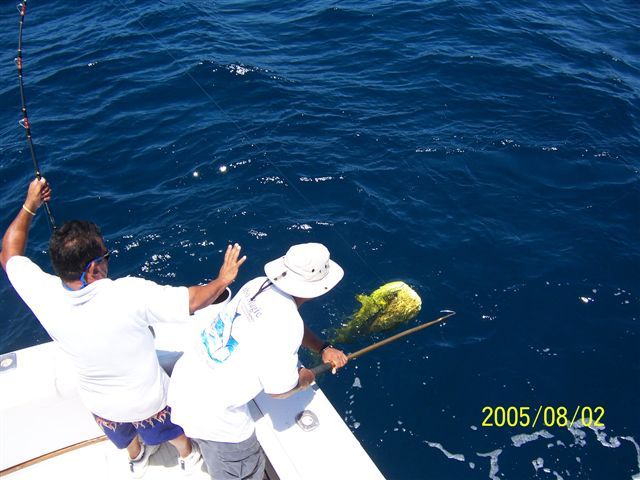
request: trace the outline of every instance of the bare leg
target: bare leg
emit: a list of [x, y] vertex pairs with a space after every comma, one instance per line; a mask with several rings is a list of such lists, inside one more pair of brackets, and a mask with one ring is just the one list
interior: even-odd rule
[[140, 453], [141, 451], [141, 445], [138, 436], [135, 436], [131, 443], [127, 446], [127, 450], [129, 457], [129, 459], [136, 459]]
[[183, 434], [169, 441], [177, 450], [181, 458], [185, 458], [191, 453], [192, 449], [191, 441]]

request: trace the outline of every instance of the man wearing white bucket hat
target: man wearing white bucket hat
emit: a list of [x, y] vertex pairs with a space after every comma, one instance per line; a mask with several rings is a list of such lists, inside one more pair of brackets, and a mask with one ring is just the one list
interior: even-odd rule
[[298, 368], [298, 350], [301, 345], [321, 354], [323, 363], [331, 363], [336, 369], [346, 365], [347, 355], [319, 339], [304, 323], [297, 310], [306, 301], [320, 296], [332, 289], [344, 275], [342, 268], [332, 260], [326, 247], [318, 243], [306, 243], [292, 246], [285, 255], [266, 264], [264, 268], [267, 277], [258, 277], [245, 284], [227, 306], [198, 337], [177, 363], [173, 372], [169, 393], [169, 402], [174, 420], [183, 427], [187, 435], [198, 443], [211, 477], [217, 480], [233, 479], [262, 480], [265, 464], [265, 457], [255, 435], [255, 430], [247, 403], [263, 390], [274, 397], [282, 398], [309, 386], [315, 378], [313, 372], [305, 368]]

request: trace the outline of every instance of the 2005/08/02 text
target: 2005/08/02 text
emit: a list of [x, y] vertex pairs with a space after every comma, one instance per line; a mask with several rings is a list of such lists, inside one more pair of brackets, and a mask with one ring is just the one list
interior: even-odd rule
[[534, 428], [539, 425], [547, 427], [572, 427], [578, 420], [583, 426], [604, 427], [603, 421], [605, 410], [602, 406], [591, 407], [587, 406], [578, 406], [571, 410], [564, 406], [545, 406], [541, 405], [535, 408], [528, 406], [486, 406], [481, 409], [485, 416], [482, 423], [482, 427], [529, 427]]

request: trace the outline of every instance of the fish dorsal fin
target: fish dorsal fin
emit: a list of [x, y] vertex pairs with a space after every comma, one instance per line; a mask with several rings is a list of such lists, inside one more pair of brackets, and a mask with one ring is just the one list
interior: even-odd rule
[[368, 295], [360, 294], [356, 296], [357, 301], [360, 302], [361, 306], [358, 313], [367, 317], [374, 315], [380, 310], [380, 306], [373, 297]]
[[356, 294], [356, 299], [363, 307], [370, 308], [378, 304], [375, 301], [371, 296], [363, 294], [358, 294], [357, 296]]

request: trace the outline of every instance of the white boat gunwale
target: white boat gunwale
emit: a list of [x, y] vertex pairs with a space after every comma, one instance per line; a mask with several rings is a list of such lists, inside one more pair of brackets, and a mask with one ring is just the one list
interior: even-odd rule
[[[91, 415], [80, 402], [76, 389], [75, 373], [69, 362], [53, 341], [42, 344], [0, 356], [0, 365], [3, 358], [12, 358], [13, 366], [0, 372], [0, 390], [7, 393], [0, 409], [0, 475], [8, 480], [34, 478], [26, 473], [37, 468], [46, 470], [47, 462], [61, 462], [73, 452], [77, 454], [97, 448], [105, 450], [100, 459], [118, 454], [117, 461], [125, 465], [124, 454], [107, 441]], [[256, 424], [256, 432], [270, 463], [267, 468], [267, 477], [272, 480], [303, 480], [327, 478], [339, 471], [347, 478], [385, 479], [316, 383], [313, 386], [286, 399], [276, 399], [265, 394], [260, 395], [249, 405]], [[176, 345], [177, 336], [174, 325], [163, 327], [156, 329], [156, 343], [161, 361], [174, 361], [180, 356], [180, 345]], [[296, 424], [296, 415], [306, 409], [312, 409], [319, 419], [319, 427], [311, 431], [305, 431]], [[67, 480], [86, 478], [86, 470], [80, 476], [66, 475]], [[121, 478], [122, 472], [110, 468], [117, 473], [104, 479]], [[152, 478], [174, 478], [174, 476], [157, 476]], [[39, 435], [31, 435], [36, 429]], [[96, 472], [102, 467], [95, 465]], [[147, 472], [144, 478], [151, 478]], [[319, 454], [323, 462], [318, 462]]]

